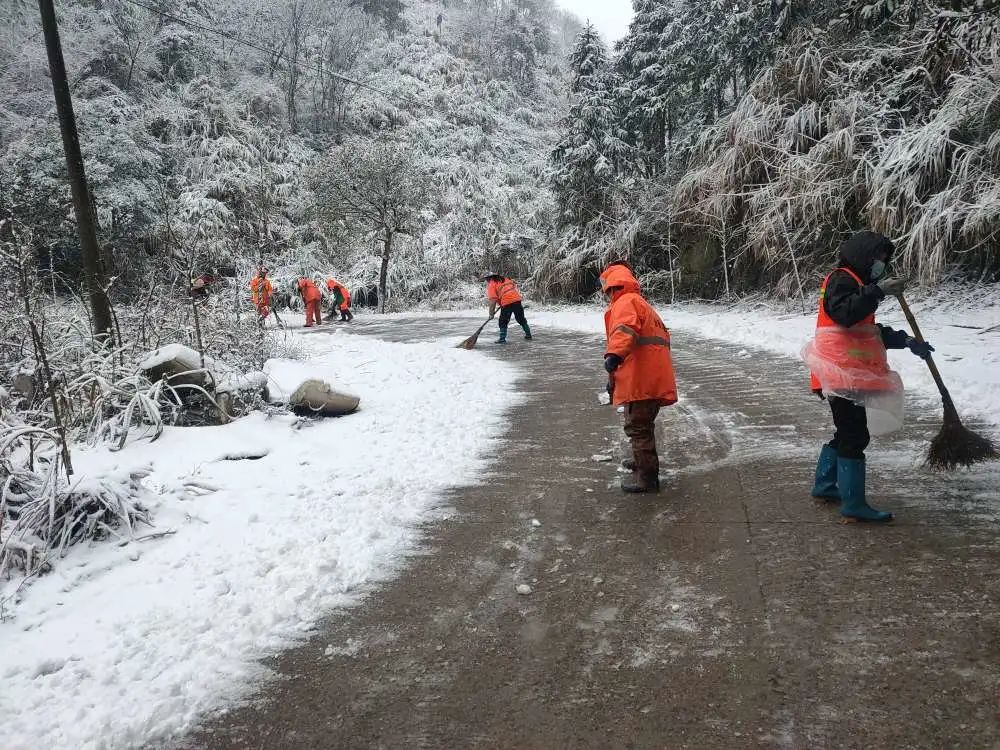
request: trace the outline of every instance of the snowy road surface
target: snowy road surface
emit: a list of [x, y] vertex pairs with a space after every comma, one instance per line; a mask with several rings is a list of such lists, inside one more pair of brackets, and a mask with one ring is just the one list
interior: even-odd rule
[[[892, 526], [840, 526], [834, 506], [818, 505], [807, 496], [816, 452], [830, 429], [827, 408], [808, 393], [800, 364], [786, 357], [712, 341], [675, 328], [674, 345], [682, 402], [661, 417], [660, 438], [666, 471], [662, 494], [639, 499], [622, 496], [615, 486], [621, 436], [616, 412], [599, 404], [601, 342], [591, 334], [538, 328], [536, 342], [484, 348], [496, 361], [480, 365], [488, 389], [511, 377], [500, 364], [513, 361], [525, 367], [524, 402], [496, 429], [506, 437], [489, 472], [446, 494], [457, 513], [427, 526], [423, 553], [356, 607], [321, 621], [307, 642], [266, 663], [278, 676], [260, 682], [253, 701], [211, 719], [182, 743], [185, 748], [479, 747], [488, 748], [996, 747], [1000, 740], [1000, 534], [1000, 471], [995, 465], [949, 476], [930, 474], [917, 464], [940, 416], [913, 408], [908, 430], [875, 443], [870, 453], [873, 502], [898, 514]], [[396, 340], [461, 339], [474, 328], [469, 318], [359, 321], [353, 330]]]

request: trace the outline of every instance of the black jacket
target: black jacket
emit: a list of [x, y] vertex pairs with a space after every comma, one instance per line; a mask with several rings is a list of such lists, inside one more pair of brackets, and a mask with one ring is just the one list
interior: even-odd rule
[[[860, 284], [848, 273], [834, 270], [827, 285], [823, 303], [826, 312], [834, 322], [843, 327], [852, 327], [874, 312], [885, 295], [871, 277], [871, 270], [877, 255], [884, 250], [890, 258], [894, 248], [890, 240], [881, 235], [863, 230], [857, 233], [841, 244], [839, 251], [840, 259], [839, 267], [849, 267], [864, 283]], [[901, 349], [906, 347], [909, 336], [905, 331], [899, 331], [877, 323], [886, 349]]]

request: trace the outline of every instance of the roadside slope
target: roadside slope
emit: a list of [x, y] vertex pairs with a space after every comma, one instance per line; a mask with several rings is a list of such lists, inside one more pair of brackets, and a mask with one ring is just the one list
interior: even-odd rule
[[204, 711], [225, 706], [266, 674], [259, 660], [301, 641], [330, 610], [353, 603], [374, 582], [388, 579], [419, 540], [419, 525], [440, 511], [441, 490], [477, 476], [494, 450], [505, 411], [513, 402], [514, 367], [498, 366], [504, 381], [484, 390], [480, 379], [485, 357], [432, 344], [401, 344], [324, 333], [296, 335], [310, 356], [307, 362], [271, 361], [270, 373], [287, 390], [306, 377], [321, 377], [362, 397], [361, 412], [341, 419], [298, 419], [284, 412], [259, 413], [222, 427], [168, 428], [157, 442], [136, 440], [119, 453], [100, 447], [75, 453], [77, 478], [148, 466], [154, 524], [147, 541], [74, 547], [53, 571], [22, 591], [8, 621], [0, 623], [0, 716], [0, 748], [15, 750], [43, 745], [54, 748], [136, 747], [157, 744], [190, 728]]

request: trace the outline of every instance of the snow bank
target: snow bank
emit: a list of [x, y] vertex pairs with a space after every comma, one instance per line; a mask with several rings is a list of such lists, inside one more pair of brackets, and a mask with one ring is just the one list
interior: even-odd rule
[[[440, 344], [394, 344], [342, 333], [300, 337], [315, 355], [309, 365], [272, 362], [268, 370], [285, 375], [305, 371], [360, 395], [365, 410], [340, 420], [314, 420], [258, 413], [224, 426], [166, 429], [159, 442], [135, 442], [116, 454], [100, 448], [74, 455], [77, 471], [84, 477], [136, 467], [152, 467], [146, 483], [155, 494], [153, 534], [168, 535], [121, 545], [108, 543], [74, 549], [53, 573], [34, 582], [0, 628], [0, 746], [6, 750], [34, 747], [69, 748], [126, 747], [156, 744], [187, 729], [206, 710], [238, 698], [265, 669], [256, 661], [301, 639], [331, 609], [354, 601], [368, 583], [387, 576], [417, 540], [417, 524], [428, 518], [443, 488], [475, 479], [516, 395], [502, 386], [517, 376], [513, 367]], [[483, 368], [501, 372], [484, 382]]]
[[[981, 332], [1000, 323], [1000, 289], [992, 287], [970, 289], [948, 286], [935, 294], [909, 300], [923, 334], [936, 348], [935, 360], [961, 413], [1000, 424], [1000, 330]], [[707, 337], [772, 351], [795, 359], [803, 372], [803, 387], [808, 388], [806, 369], [798, 356], [803, 344], [813, 335], [816, 313], [812, 307], [806, 312], [786, 306], [757, 302], [743, 302], [735, 304], [682, 303], [657, 306], [666, 324], [677, 334], [687, 331]], [[536, 327], [552, 326], [603, 334], [603, 309], [595, 306], [534, 309], [530, 318]], [[940, 405], [937, 389], [924, 362], [904, 350], [890, 353], [890, 363], [902, 376], [907, 389]], [[885, 300], [880, 307], [878, 321], [896, 328], [910, 330], [895, 300]]]

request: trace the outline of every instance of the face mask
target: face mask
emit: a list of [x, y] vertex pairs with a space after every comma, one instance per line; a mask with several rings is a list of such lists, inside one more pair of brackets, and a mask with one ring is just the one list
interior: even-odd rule
[[878, 280], [884, 275], [886, 268], [886, 263], [880, 260], [875, 260], [873, 263], [870, 274], [873, 280]]

